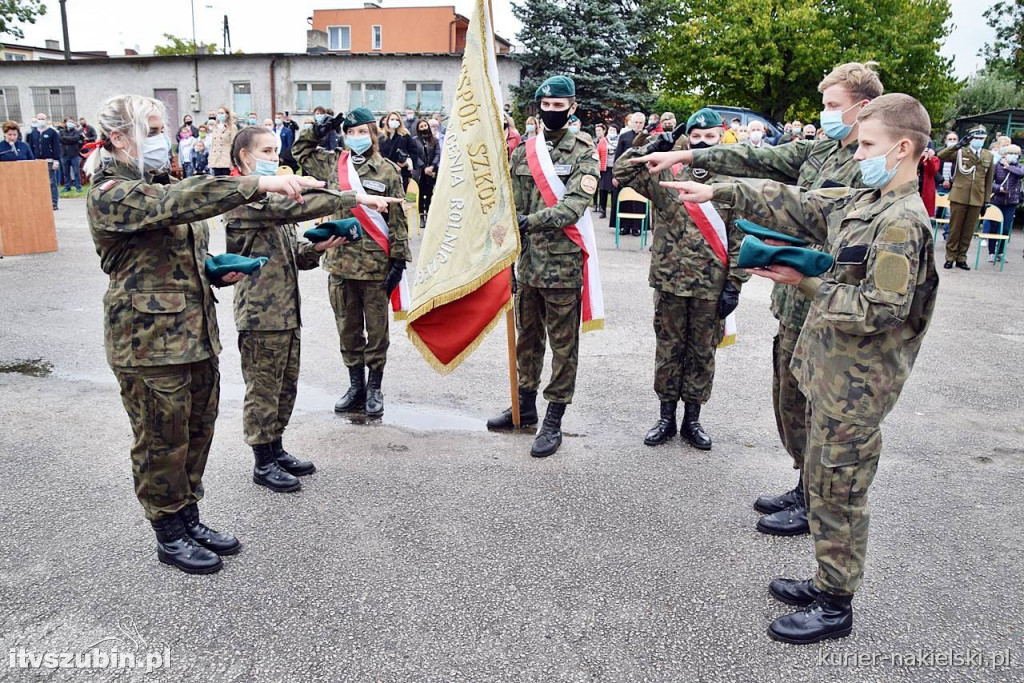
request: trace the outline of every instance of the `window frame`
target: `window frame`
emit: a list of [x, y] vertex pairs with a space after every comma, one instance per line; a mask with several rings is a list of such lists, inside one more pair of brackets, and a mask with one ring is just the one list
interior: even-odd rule
[[[315, 108], [322, 105], [325, 109], [329, 108], [333, 108], [333, 81], [314, 80], [312, 81], [294, 81], [293, 84], [295, 88], [295, 106], [293, 110], [293, 114], [298, 115], [311, 115]], [[326, 86], [327, 96], [327, 104], [318, 104], [314, 101], [313, 92], [324, 92], [323, 88], [314, 89], [314, 86]], [[307, 94], [307, 99], [308, 109], [304, 109], [299, 106], [299, 94], [304, 90]]]
[[[77, 98], [75, 86], [30, 86], [30, 92], [34, 109], [37, 112], [46, 113], [51, 122], [62, 121], [67, 118], [79, 119], [77, 108]], [[53, 99], [56, 95], [59, 99], [59, 104], [55, 105]], [[45, 98], [44, 102], [40, 100], [41, 96]], [[52, 93], [55, 89], [58, 93]], [[70, 105], [67, 103], [70, 98]], [[43, 91], [47, 91], [44, 96]]]
[[[443, 113], [444, 109], [444, 85], [443, 81], [437, 81], [430, 80], [426, 81], [405, 81], [403, 91], [404, 95], [403, 102], [404, 107], [413, 109], [418, 114], [424, 114]], [[439, 94], [440, 100], [438, 109], [428, 109], [423, 107], [423, 91], [421, 87], [425, 85], [439, 86]], [[416, 99], [415, 106], [411, 106], [408, 100], [408, 96], [410, 92], [409, 86], [415, 86]]]
[[20, 100], [20, 95], [17, 86], [6, 86], [0, 86], [0, 121], [12, 120], [18, 122], [22, 122]]
[[[352, 36], [351, 25], [332, 25], [326, 27], [328, 36], [328, 50], [342, 52], [351, 52], [352, 48]], [[339, 29], [339, 47], [332, 47], [331, 42], [331, 29]], [[344, 47], [342, 37], [343, 29], [347, 30], [348, 36], [348, 47]]]
[[[349, 81], [350, 110], [359, 107], [365, 107], [370, 109], [377, 117], [389, 111], [387, 97], [387, 81]], [[381, 87], [375, 88], [371, 91], [381, 93], [383, 97], [383, 101], [378, 103], [384, 106], [379, 109], [370, 105], [367, 101], [366, 93], [368, 85]], [[359, 103], [352, 102], [353, 86], [359, 86], [360, 99]]]
[[371, 50], [378, 51], [382, 51], [382, 25], [371, 25]]
[[[231, 96], [232, 110], [237, 120], [244, 120], [248, 113], [253, 110], [254, 104], [252, 88], [252, 82], [248, 80], [244, 81], [230, 81], [231, 89]], [[234, 97], [239, 94], [247, 94], [249, 101], [249, 106], [242, 111], [238, 107]], [[244, 85], [248, 87], [248, 93], [236, 93], [234, 87]]]

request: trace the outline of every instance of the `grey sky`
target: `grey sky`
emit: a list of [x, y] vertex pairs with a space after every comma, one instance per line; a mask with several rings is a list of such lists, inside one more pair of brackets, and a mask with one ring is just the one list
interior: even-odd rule
[[[125, 48], [138, 48], [141, 53], [150, 53], [155, 45], [163, 42], [162, 34], [169, 33], [186, 38], [192, 35], [191, 8], [190, 0], [161, 0], [151, 3], [142, 3], [137, 0], [67, 0], [71, 48], [79, 50], [105, 50], [111, 54], [122, 54]], [[360, 7], [363, 2], [351, 0], [195, 0], [197, 37], [200, 42], [221, 42], [221, 18], [227, 12], [231, 29], [232, 48], [249, 53], [266, 52], [305, 52], [306, 17], [311, 16], [313, 9]], [[992, 32], [981, 15], [995, 0], [951, 0], [954, 29], [942, 49], [943, 54], [954, 57], [954, 73], [965, 78], [984, 63], [976, 54], [981, 46], [992, 38]], [[42, 46], [45, 39], [61, 39], [58, 1], [48, 0], [48, 14], [33, 25], [23, 25], [26, 44]], [[496, 32], [512, 40], [520, 25], [512, 14], [509, 0], [493, 0]], [[385, 7], [453, 4], [442, 0], [384, 0]], [[456, 11], [468, 16], [473, 5], [472, 0], [454, 0]]]

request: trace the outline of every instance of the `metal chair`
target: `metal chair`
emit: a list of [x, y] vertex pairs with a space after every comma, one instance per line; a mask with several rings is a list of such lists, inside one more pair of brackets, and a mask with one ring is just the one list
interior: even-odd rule
[[[1009, 239], [1009, 235], [1002, 234], [1003, 222], [1002, 210], [991, 204], [984, 214], [979, 218], [978, 227], [979, 232], [976, 232], [976, 237], [978, 237], [975, 268], [977, 271], [980, 261], [980, 256], [982, 240], [995, 240], [999, 242], [995, 254], [1000, 266], [999, 270], [1002, 271], [1005, 264], [1005, 254]], [[984, 221], [992, 221], [999, 224], [999, 233], [993, 233], [983, 232]]]
[[[949, 221], [950, 203], [948, 195], [942, 195], [937, 193], [935, 202], [936, 212], [936, 216], [932, 218], [933, 230], [933, 242], [937, 242], [937, 234], [940, 225], [948, 225]], [[943, 216], [939, 217], [941, 209]]]
[[[616, 206], [615, 241], [616, 249], [619, 245], [620, 233], [620, 223], [622, 218], [637, 219], [641, 220], [640, 250], [646, 245], [648, 228], [650, 223], [650, 201], [635, 190], [628, 187], [624, 187], [619, 191]], [[623, 202], [636, 202], [644, 204], [644, 213], [621, 213], [621, 206]]]
[[419, 186], [415, 179], [410, 179], [406, 194], [404, 205], [407, 219], [407, 226], [410, 236], [418, 235], [420, 231], [419, 200]]

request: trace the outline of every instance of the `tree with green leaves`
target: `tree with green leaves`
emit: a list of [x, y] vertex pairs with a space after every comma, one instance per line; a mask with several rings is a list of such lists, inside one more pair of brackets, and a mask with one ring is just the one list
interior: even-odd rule
[[835, 0], [824, 3], [814, 0], [769, 0], [757, 3], [724, 3], [717, 0], [678, 0], [671, 14], [672, 24], [660, 46], [657, 59], [663, 66], [663, 87], [669, 94], [700, 94], [707, 104], [745, 106], [780, 120], [794, 117], [815, 118], [821, 107], [817, 84], [837, 63], [875, 60], [886, 92], [904, 92], [919, 98], [936, 118], [942, 112], [959, 83], [951, 75], [952, 60], [938, 54], [941, 41], [949, 34], [950, 0]]
[[984, 69], [971, 77], [963, 88], [956, 93], [941, 119], [947, 124], [952, 124], [957, 118], [999, 110], [1024, 107], [1024, 94], [1013, 80], [1007, 77], [1001, 71]]
[[34, 24], [38, 16], [46, 15], [46, 7], [41, 0], [0, 0], [0, 35], [9, 35], [20, 40], [24, 36], [23, 30], [14, 24], [24, 22]]
[[193, 41], [177, 37], [171, 34], [163, 34], [163, 36], [168, 43], [154, 47], [154, 55], [161, 56], [167, 56], [201, 54], [214, 54], [218, 49], [217, 43], [211, 43], [200, 45], [197, 51], [196, 45]]
[[983, 12], [988, 24], [995, 30], [996, 40], [992, 43], [986, 43], [982, 50], [982, 54], [986, 59], [986, 65], [989, 72], [997, 71], [1009, 79], [1019, 88], [1024, 86], [1024, 0], [1000, 0]]
[[576, 84], [580, 118], [586, 123], [613, 118], [638, 109], [648, 111], [656, 99], [650, 88], [659, 68], [652, 58], [657, 46], [657, 33], [664, 26], [669, 0], [530, 0], [512, 3], [513, 11], [523, 25], [518, 37], [525, 49], [514, 55], [522, 65], [521, 82], [513, 91], [522, 109], [531, 112], [535, 91], [546, 77], [558, 74], [570, 76]]

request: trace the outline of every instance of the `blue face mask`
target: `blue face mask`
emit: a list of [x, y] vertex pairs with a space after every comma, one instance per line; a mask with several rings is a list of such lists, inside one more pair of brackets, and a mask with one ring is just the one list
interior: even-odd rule
[[321, 124], [327, 119], [327, 114], [316, 114], [314, 118], [316, 122], [316, 123]]
[[978, 151], [982, 149], [984, 145], [984, 139], [980, 138], [976, 138], [971, 140], [969, 144], [973, 150]]
[[821, 128], [824, 129], [827, 137], [833, 140], [843, 140], [852, 132], [853, 125], [845, 124], [843, 120], [844, 114], [860, 104], [858, 103], [842, 111], [834, 110], [823, 110], [820, 116]]
[[279, 167], [279, 163], [275, 161], [269, 161], [262, 159], [256, 159], [255, 165], [251, 169], [250, 176], [275, 176]]
[[899, 166], [899, 162], [890, 170], [886, 170], [887, 156], [900, 143], [896, 143], [885, 154], [869, 158], [859, 161], [859, 167], [863, 184], [870, 188], [879, 189], [886, 186], [892, 179], [895, 175]]
[[345, 139], [345, 143], [347, 148], [357, 155], [361, 155], [373, 145], [369, 135], [354, 136], [348, 135]]
[[1017, 154], [1007, 154], [1006, 157], [1005, 157], [1010, 164], [1015, 164], [1017, 163], [1019, 159], [1019, 155]]
[[169, 153], [170, 149], [169, 142], [163, 134], [159, 134], [147, 137], [142, 146], [143, 164], [145, 170], [154, 171], [167, 168], [169, 164]]
[[569, 126], [568, 129], [571, 133], [576, 134], [578, 134], [580, 130], [581, 129], [577, 126]]
[[526, 132], [530, 133], [535, 131], [536, 127], [534, 124], [527, 124], [525, 127]]

